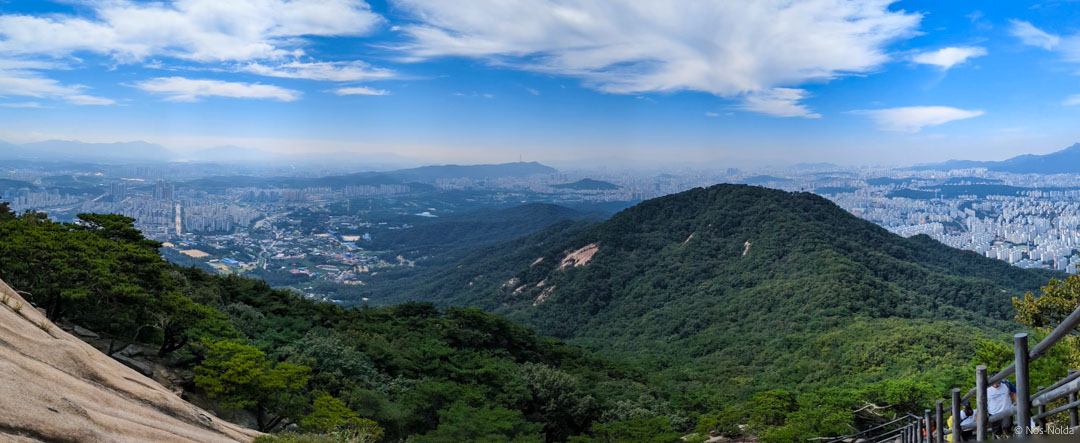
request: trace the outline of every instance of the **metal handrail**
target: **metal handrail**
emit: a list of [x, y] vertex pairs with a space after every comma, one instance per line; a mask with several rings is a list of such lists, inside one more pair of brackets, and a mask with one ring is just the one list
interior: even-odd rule
[[[1028, 354], [1028, 362], [1033, 361], [1041, 357], [1066, 336], [1080, 325], [1080, 307], [1071, 313], [1049, 334], [1032, 349]], [[1000, 371], [993, 377], [988, 380], [987, 384], [993, 384], [1006, 378], [1015, 372], [1015, 362]], [[967, 402], [975, 393], [974, 387], [963, 396], [962, 400]]]
[[[1018, 417], [1021, 426], [1026, 425], [1028, 420], [1044, 422], [1046, 417], [1066, 411], [1073, 412], [1073, 416], [1080, 405], [1080, 401], [1076, 401], [1076, 393], [1080, 392], [1080, 382], [1075, 381], [1080, 377], [1080, 372], [1072, 372], [1067, 376], [1046, 388], [1039, 387], [1038, 393], [1030, 394], [1029, 377], [1029, 364], [1046, 354], [1054, 346], [1080, 326], [1080, 307], [1078, 307], [1029, 352], [1027, 348], [1027, 334], [1017, 334], [1014, 338], [1014, 362], [987, 380], [984, 366], [978, 367], [977, 386], [969, 391], [962, 397], [961, 401], [968, 401], [975, 395], [980, 386], [985, 387], [1001, 381], [1013, 374], [1017, 375], [1017, 405], [986, 418], [985, 413], [978, 414], [975, 421], [966, 425], [954, 424], [964, 431], [973, 429], [985, 431], [987, 426], [1014, 414]], [[1049, 411], [1044, 411], [1044, 405], [1067, 396], [1070, 403]], [[1029, 410], [1033, 407], [1038, 407], [1038, 414], [1032, 416]], [[980, 401], [985, 403], [985, 396], [980, 396]]]
[[859, 437], [870, 432], [901, 421], [912, 419], [919, 420], [920, 418], [909, 413], [891, 421], [857, 433], [843, 436], [827, 442], [828, 443], [839, 443], [851, 438]]
[[1036, 393], [1032, 395], [1033, 401], [1034, 402], [1036, 398], [1046, 394], [1080, 377], [1080, 371], [1074, 372], [1062, 379], [1048, 387], [1043, 389]]
[[[1080, 371], [1073, 372], [1046, 388], [1039, 387], [1038, 391], [1032, 394], [1029, 384], [1029, 364], [1043, 356], [1062, 340], [1080, 326], [1080, 305], [1052, 331], [1029, 351], [1027, 334], [1015, 334], [1014, 339], [1014, 362], [990, 377], [985, 376], [986, 366], [977, 367], [977, 385], [961, 397], [958, 389], [954, 389], [949, 416], [959, 413], [958, 403], [969, 401], [975, 395], [980, 386], [984, 389], [1015, 374], [1017, 382], [1017, 403], [1004, 411], [988, 416], [982, 411], [978, 412], [973, 422], [963, 425], [956, 421], [951, 429], [942, 429], [943, 408], [941, 400], [935, 403], [938, 429], [932, 430], [922, 437], [915, 436], [917, 440], [930, 439], [930, 434], [937, 433], [940, 440], [958, 428], [964, 431], [973, 430], [986, 433], [990, 425], [1014, 415], [1018, 416], [1018, 425], [1026, 427], [1027, 421], [1032, 420], [1044, 424], [1047, 417], [1067, 411], [1070, 411], [1070, 426], [1077, 426], [1080, 419], [1080, 400], [1076, 400], [1080, 392]], [[903, 433], [913, 425], [923, 433], [929, 424], [929, 408], [924, 418], [909, 415], [858, 433], [842, 437], [829, 443], [838, 443], [848, 439], [866, 435], [878, 429], [911, 418], [911, 423], [870, 438], [874, 442], [890, 436], [900, 437], [907, 441], [911, 435]], [[1066, 397], [1069, 403], [1046, 412], [1045, 405]], [[984, 394], [979, 396], [980, 406], [985, 411], [986, 398]], [[1032, 415], [1030, 410], [1037, 407], [1039, 413]]]

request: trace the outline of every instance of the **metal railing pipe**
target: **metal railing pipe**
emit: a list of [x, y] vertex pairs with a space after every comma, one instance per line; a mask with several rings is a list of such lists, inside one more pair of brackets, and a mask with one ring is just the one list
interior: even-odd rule
[[935, 443], [944, 443], [944, 438], [945, 434], [944, 427], [944, 420], [943, 404], [942, 400], [937, 400], [935, 403], [935, 428], [934, 432], [935, 438]]
[[954, 436], [953, 441], [958, 442], [962, 441], [962, 432], [957, 431], [961, 428], [961, 402], [960, 400], [961, 396], [959, 387], [952, 389], [952, 403], [951, 407], [953, 420], [953, 424], [951, 429]]
[[922, 427], [921, 434], [922, 440], [926, 443], [931, 443], [932, 433], [932, 429], [930, 417], [931, 410], [925, 408], [923, 418], [921, 421]]
[[1063, 386], [1068, 383], [1073, 381], [1080, 377], [1080, 372], [1077, 372], [1073, 369], [1069, 369], [1069, 375], [1064, 378], [1045, 388], [1031, 395], [1033, 399], [1044, 395]]
[[[836, 438], [827, 443], [839, 443], [868, 434], [876, 430], [904, 421], [908, 421], [918, 418], [909, 413], [893, 420], [859, 432]], [[895, 432], [898, 428], [888, 432]]]
[[[1029, 380], [1029, 372], [1028, 335], [1025, 333], [1019, 333], [1014, 335], [1014, 362], [1016, 378], [1016, 429], [1019, 430], [1018, 435], [1030, 435], [1031, 430], [1028, 427], [1031, 415], [1031, 402]], [[1040, 386], [1039, 391], [1043, 390]]]
[[1044, 339], [1031, 350], [1030, 354], [1031, 360], [1037, 359], [1049, 351], [1049, 349], [1079, 326], [1080, 326], [1080, 308], [1078, 308], [1067, 317]]
[[[1037, 419], [1035, 419], [1036, 425], [1043, 429], [1045, 429], [1046, 422], [1045, 415], [1046, 408], [1045, 404], [1040, 404], [1037, 409], [1038, 415], [1041, 416]], [[1023, 428], [1030, 426], [1030, 421], [1025, 421], [1016, 425]], [[1041, 385], [1038, 389], [1042, 390]]]
[[988, 427], [987, 404], [987, 394], [986, 390], [987, 384], [987, 367], [984, 365], [978, 365], [976, 368], [976, 396], [977, 406], [975, 422], [976, 426], [976, 441], [986, 441], [986, 432]]
[[[1075, 427], [1080, 426], [1080, 417], [1078, 417], [1078, 410], [1076, 407], [1068, 408], [1069, 414], [1069, 419], [1070, 427]], [[1076, 403], [1077, 399], [1077, 395], [1075, 392], [1068, 395], [1068, 403]], [[1079, 373], [1072, 369], [1069, 369], [1070, 376], [1075, 376]]]
[[[987, 380], [987, 386], [991, 385], [995, 383], [1003, 380], [1015, 372], [1015, 367], [1014, 363], [1010, 363], [1009, 365], [997, 373], [992, 377]], [[963, 398], [964, 401], [967, 401], [975, 395], [976, 388], [973, 388], [967, 392]]]

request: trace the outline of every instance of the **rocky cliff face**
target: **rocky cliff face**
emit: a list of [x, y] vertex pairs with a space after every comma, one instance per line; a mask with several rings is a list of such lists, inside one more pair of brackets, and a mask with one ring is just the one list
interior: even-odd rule
[[0, 328], [0, 441], [145, 442], [150, 441], [189, 442], [218, 442], [251, 441], [259, 434], [220, 419], [208, 412], [186, 402], [159, 384], [116, 361], [54, 325], [2, 281], [0, 283]]

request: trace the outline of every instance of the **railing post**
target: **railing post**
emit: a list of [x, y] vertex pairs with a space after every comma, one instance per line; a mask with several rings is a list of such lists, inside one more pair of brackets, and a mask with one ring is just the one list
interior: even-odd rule
[[936, 427], [934, 433], [936, 437], [934, 438], [935, 443], [944, 443], [944, 421], [943, 404], [942, 400], [937, 400], [935, 403], [935, 419]]
[[[1080, 426], [1080, 417], [1078, 417], [1078, 409], [1075, 407], [1069, 409], [1069, 419], [1070, 427], [1075, 427]], [[1068, 397], [1068, 402], [1071, 403], [1075, 402], [1077, 399], [1077, 393], [1071, 393]], [[1068, 371], [1070, 375], [1076, 371], [1073, 369], [1071, 369]]]
[[1029, 379], [1029, 366], [1028, 335], [1025, 333], [1019, 333], [1014, 335], [1014, 362], [1016, 382], [1016, 421], [1015, 428], [1021, 431], [1017, 435], [1030, 435], [1031, 431], [1028, 427], [1030, 422], [1031, 414], [1031, 403]]
[[930, 417], [931, 409], [925, 409], [923, 418], [922, 423], [923, 421], [923, 440], [927, 443], [932, 443], [932, 429], [930, 421]]
[[975, 416], [976, 430], [976, 441], [986, 441], [988, 427], [987, 400], [987, 367], [979, 364], [976, 368], [976, 400], [977, 408]]
[[953, 437], [952, 442], [959, 442], [963, 441], [961, 428], [961, 395], [959, 387], [952, 389], [952, 403], [951, 407], [953, 420], [953, 425], [951, 429]]
[[[1036, 421], [1036, 425], [1040, 427], [1041, 429], [1045, 429], [1046, 425], [1046, 417], [1042, 417]], [[1043, 414], [1045, 411], [1045, 405], [1040, 405], [1037, 409], [1037, 414]], [[1030, 421], [1017, 425], [1025, 427], [1030, 426]], [[1043, 387], [1039, 385], [1038, 389], [1039, 391], [1043, 390]]]

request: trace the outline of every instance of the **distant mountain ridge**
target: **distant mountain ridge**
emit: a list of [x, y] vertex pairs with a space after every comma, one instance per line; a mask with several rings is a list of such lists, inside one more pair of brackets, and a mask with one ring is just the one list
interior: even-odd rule
[[1029, 154], [1022, 155], [999, 161], [950, 160], [942, 163], [912, 166], [908, 169], [917, 170], [946, 170], [984, 168], [991, 171], [1000, 172], [1045, 174], [1080, 173], [1080, 142], [1059, 151], [1043, 155]]
[[436, 165], [386, 172], [385, 174], [396, 177], [406, 181], [413, 180], [422, 182], [429, 180], [461, 178], [478, 179], [509, 177], [523, 177], [533, 175], [554, 174], [558, 170], [535, 162], [519, 162], [495, 164], [463, 165]]
[[108, 143], [88, 143], [65, 140], [49, 140], [38, 142], [20, 144], [0, 143], [0, 159], [11, 159], [45, 161], [91, 162], [114, 163], [156, 162], [163, 162], [171, 160], [175, 154], [159, 145], [141, 141]]
[[618, 186], [609, 182], [587, 178], [573, 182], [553, 185], [552, 186], [553, 188], [560, 189], [583, 190], [615, 190], [621, 188]]
[[252, 186], [275, 187], [312, 187], [325, 186], [336, 188], [353, 185], [377, 186], [382, 185], [405, 184], [423, 189], [432, 189], [430, 184], [439, 180], [454, 179], [472, 179], [476, 180], [512, 177], [523, 177], [556, 173], [556, 169], [534, 162], [524, 163], [512, 163], [471, 165], [442, 165], [387, 171], [373, 171], [334, 176], [309, 178], [285, 177], [217, 176], [190, 181], [189, 184], [207, 187], [245, 187]]

